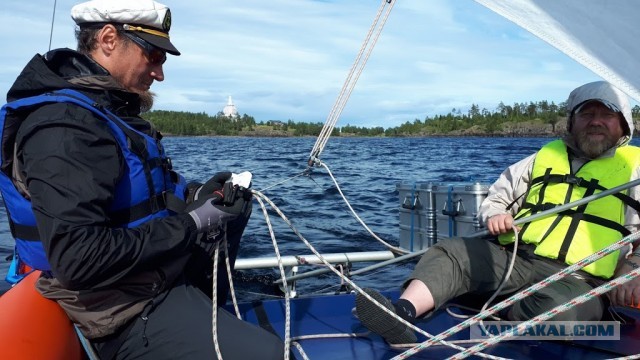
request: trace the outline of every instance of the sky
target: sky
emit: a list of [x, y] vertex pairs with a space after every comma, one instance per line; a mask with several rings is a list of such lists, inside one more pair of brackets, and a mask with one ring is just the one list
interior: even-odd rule
[[[163, 0], [172, 12], [171, 40], [182, 53], [179, 57], [170, 56], [164, 67], [165, 81], [153, 83], [152, 90], [158, 95], [153, 109], [208, 113], [212, 116], [222, 110], [230, 95], [239, 113], [253, 116], [257, 122], [272, 120], [304, 122], [323, 122], [327, 119], [382, 2], [373, 0]], [[507, 104], [545, 100], [562, 103], [573, 88], [600, 78], [551, 46], [503, 18], [471, 0], [399, 0], [395, 5], [338, 121], [337, 126], [390, 127], [459, 109], [465, 114], [474, 103], [493, 112], [501, 101]], [[0, 17], [0, 41], [4, 49], [0, 54], [0, 93], [4, 96], [26, 63], [36, 54], [48, 51], [51, 37], [51, 48], [67, 47], [75, 49], [74, 24], [70, 17], [70, 8], [79, 1], [67, 0], [5, 1]], [[55, 1], [55, 22], [51, 27]]]

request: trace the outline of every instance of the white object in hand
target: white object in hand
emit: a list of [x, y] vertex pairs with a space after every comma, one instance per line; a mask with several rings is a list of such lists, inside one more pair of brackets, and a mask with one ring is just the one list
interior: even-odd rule
[[252, 176], [251, 172], [246, 171], [239, 174], [232, 173], [232, 174], [231, 178], [226, 182], [231, 182], [235, 185], [237, 185], [243, 187], [248, 188], [251, 182]]

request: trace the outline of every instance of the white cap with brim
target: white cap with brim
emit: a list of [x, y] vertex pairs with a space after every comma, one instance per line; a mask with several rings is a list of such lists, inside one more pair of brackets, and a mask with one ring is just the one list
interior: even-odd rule
[[[592, 101], [597, 101], [608, 107], [611, 111], [621, 112], [628, 126], [630, 133], [625, 135], [632, 136], [634, 128], [631, 109], [627, 95], [620, 90], [609, 83], [604, 81], [598, 81], [596, 82], [588, 83], [577, 88], [571, 92], [567, 101], [567, 110], [573, 120], [574, 114], [585, 104]], [[571, 120], [568, 124], [569, 128], [571, 125]]]
[[171, 25], [171, 12], [167, 6], [151, 0], [92, 0], [74, 6], [71, 11], [71, 17], [79, 27], [90, 26], [94, 24], [116, 23], [123, 24], [126, 31], [130, 31], [147, 42], [173, 55], [181, 55], [176, 47], [170, 42], [169, 33]]

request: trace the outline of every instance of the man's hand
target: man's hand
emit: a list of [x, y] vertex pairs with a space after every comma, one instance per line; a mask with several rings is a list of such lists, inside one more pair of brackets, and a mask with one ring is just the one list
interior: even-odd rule
[[217, 173], [212, 177], [204, 184], [197, 189], [195, 193], [194, 200], [196, 200], [201, 196], [211, 195], [218, 191], [222, 190], [226, 181], [230, 179], [232, 175], [232, 173], [228, 171], [223, 171]]
[[[198, 232], [208, 232], [212, 230], [219, 232], [223, 224], [233, 220], [240, 216], [248, 217], [252, 209], [252, 194], [250, 189], [245, 188], [234, 185], [230, 182], [226, 182], [219, 190], [215, 190], [212, 194], [206, 194], [202, 192], [195, 201], [188, 205], [185, 211], [192, 217], [197, 226]], [[220, 176], [218, 179], [224, 178]]]
[[246, 211], [247, 201], [242, 197], [237, 197], [233, 203], [227, 206], [222, 204], [222, 196], [215, 194], [202, 196], [187, 207], [187, 212], [193, 219], [196, 224], [198, 232], [206, 232], [212, 230], [218, 230], [225, 223], [233, 220]]
[[[632, 280], [613, 289], [609, 294], [612, 305], [621, 306], [640, 306], [640, 277], [637, 277]], [[622, 259], [619, 264], [614, 277], [617, 277], [628, 273], [636, 268], [640, 267], [640, 257], [632, 256], [626, 259]]]
[[493, 216], [487, 220], [487, 228], [490, 234], [495, 236], [497, 235], [504, 234], [512, 230], [514, 220], [511, 214], [501, 214]]

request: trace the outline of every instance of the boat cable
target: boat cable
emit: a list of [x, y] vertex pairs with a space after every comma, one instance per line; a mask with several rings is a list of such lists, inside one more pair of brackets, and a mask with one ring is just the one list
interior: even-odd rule
[[408, 254], [409, 251], [392, 245], [375, 234], [357, 214], [345, 196], [340, 187], [337, 181], [330, 170], [328, 166], [323, 162], [318, 160], [318, 164], [324, 168], [327, 172], [333, 181], [337, 189], [345, 203], [348, 207], [351, 212], [356, 219], [365, 229], [369, 234], [385, 246], [391, 251], [397, 254]]
[[[289, 292], [287, 286], [288, 281], [283, 267], [281, 258], [278, 252], [277, 244], [265, 206], [261, 199], [265, 199], [283, 219], [296, 234], [315, 254], [325, 265], [329, 270], [335, 273], [355, 290], [367, 297], [384, 311], [388, 312], [391, 316], [395, 315], [377, 303], [345, 276], [341, 271], [330, 265], [330, 263], [319, 254], [297, 230], [278, 208], [265, 196], [260, 191], [252, 190], [252, 192], [262, 207], [274, 245], [277, 255], [281, 276], [280, 282], [284, 286], [285, 290], [287, 313], [289, 312]], [[638, 179], [619, 186], [564, 205], [523, 218], [514, 221], [514, 226], [529, 222], [539, 218], [549, 216], [558, 212], [610, 195], [640, 184], [640, 179]], [[481, 320], [502, 309], [495, 308], [503, 303], [496, 304], [490, 309], [486, 310], [487, 306], [497, 295], [508, 278], [515, 258], [515, 251], [510, 266], [498, 289], [494, 294], [487, 302], [479, 314], [467, 321], [473, 321], [480, 322], [480, 326], [484, 326]], [[332, 179], [337, 189], [345, 202], [355, 217], [367, 230], [372, 235], [388, 247], [395, 248], [375, 235], [355, 212], [342, 192], [338, 183], [328, 166], [319, 160], [315, 160], [318, 165], [324, 167]], [[433, 336], [416, 327], [412, 324], [405, 322], [409, 327], [433, 340]], [[287, 324], [286, 338], [285, 342], [287, 349], [290, 345], [289, 327]], [[286, 180], [288, 181], [303, 175], [310, 175], [306, 170]], [[483, 236], [489, 234], [485, 231], [481, 231], [471, 235], [470, 237]], [[446, 342], [442, 343], [455, 348], [456, 345]], [[409, 350], [408, 353], [422, 346], [424, 343]], [[436, 340], [431, 342], [431, 346], [441, 341]], [[236, 311], [239, 317], [238, 309], [234, 299], [234, 306], [236, 306]], [[477, 356], [491, 356], [482, 353]], [[290, 321], [289, 315], [287, 315], [287, 323]], [[405, 254], [409, 256], [418, 256], [411, 254]], [[564, 271], [570, 271], [571, 266]], [[517, 243], [514, 244], [517, 250]], [[526, 294], [523, 298], [531, 294]], [[398, 318], [402, 322], [406, 321]], [[478, 318], [481, 314], [483, 316]], [[460, 351], [463, 351], [461, 347]], [[488, 315], [483, 315], [489, 313]]]
[[[217, 283], [218, 273], [217, 273], [219, 257], [220, 242], [215, 244], [215, 249], [213, 257], [213, 264], [212, 291], [212, 338], [214, 345], [214, 350], [218, 359], [223, 359], [219, 344], [217, 330], [217, 315], [218, 311], [217, 296]], [[225, 235], [221, 242], [225, 243], [224, 244], [224, 248], [226, 249], [226, 230]], [[211, 233], [211, 231], [207, 233], [207, 238]], [[228, 258], [228, 254], [226, 257]]]
[[[618, 186], [591, 195], [566, 204], [560, 205], [550, 209], [518, 219], [514, 220], [513, 225], [519, 225], [553, 215], [566, 210], [586, 204], [592, 201], [597, 200], [606, 196], [615, 194], [633, 187], [640, 185], [640, 178], [639, 178]], [[478, 237], [490, 235], [489, 230], [482, 230], [467, 236], [468, 237]]]
[[302, 346], [299, 342], [295, 341], [291, 344], [295, 346], [301, 356], [302, 356], [303, 360], [310, 360], [310, 359], [307, 355]]
[[[616, 242], [588, 256], [556, 273], [494, 305], [490, 308], [470, 318], [465, 321], [446, 330], [398, 356], [392, 359], [404, 359], [472, 325], [526, 297], [530, 296], [545, 287], [579, 270], [593, 262], [622, 248], [640, 239], [640, 231], [631, 234]], [[639, 268], [610, 281], [548, 311], [518, 325], [513, 331], [520, 331], [570, 309], [627, 282], [640, 275], [640, 268]], [[472, 348], [479, 351], [506, 338], [514, 335], [510, 330], [488, 339], [485, 347]], [[468, 348], [464, 350], [465, 357], [472, 354]]]
[[[286, 216], [270, 199], [260, 192], [256, 190], [252, 190], [254, 197], [258, 200], [268, 224], [270, 235], [275, 246], [282, 278], [286, 279], [286, 277], [279, 253], [277, 250], [277, 242], [275, 238], [267, 210], [264, 202], [268, 203], [271, 208], [275, 211], [290, 228], [300, 239], [318, 258], [323, 264], [339, 277], [353, 289], [367, 298], [391, 316], [396, 316], [393, 312], [382, 305], [365, 292], [349, 278], [342, 275], [340, 271], [323, 257], [315, 248], [297, 229]], [[286, 316], [285, 327], [285, 343], [288, 344], [290, 337], [290, 316], [289, 305], [290, 299], [288, 295], [288, 291], [285, 291]], [[397, 319], [414, 330], [429, 338], [434, 336], [410, 323], [403, 319]], [[447, 345], [459, 351], [465, 350], [465, 348], [442, 339], [438, 341], [443, 344]], [[480, 356], [485, 358], [505, 360], [505, 358], [484, 354], [480, 352], [475, 355]], [[335, 334], [330, 334], [327, 336], [335, 336]], [[282, 284], [286, 286], [286, 281]]]
[[[265, 196], [260, 192], [252, 189], [252, 192], [259, 202], [267, 219], [268, 217], [264, 203], [260, 201], [260, 197], [266, 200], [272, 207], [298, 236], [315, 254], [327, 267], [331, 271], [335, 273], [351, 286], [351, 288], [367, 297], [384, 311], [388, 313], [392, 316], [396, 316], [392, 312], [383, 307], [365, 293], [349, 279], [344, 277], [344, 275], [319, 254], [297, 230], [280, 210]], [[551, 215], [569, 208], [577, 206], [580, 204], [595, 200], [608, 195], [619, 192], [634, 186], [640, 183], [640, 179], [613, 188], [561, 206], [514, 221], [514, 225], [519, 225], [543, 217]], [[570, 267], [566, 268], [562, 271], [549, 277], [547, 280], [555, 275], [560, 277], [549, 282], [543, 286], [523, 295], [519, 295], [539, 284], [535, 284], [530, 288], [509, 298], [501, 303], [495, 305], [491, 308], [480, 312], [479, 314], [463, 323], [464, 324], [470, 322], [481, 322], [481, 320], [495, 313], [503, 308], [512, 304], [513, 303], [504, 304], [505, 302], [510, 301], [514, 302], [532, 294], [542, 288], [556, 281], [570, 273], [576, 271], [575, 267], [578, 263]], [[402, 319], [396, 318], [401, 322], [418, 332], [430, 338], [430, 340], [413, 348], [407, 352], [411, 354], [416, 349], [421, 347], [426, 343], [430, 343], [429, 347], [440, 343], [457, 349], [455, 344], [438, 339], [434, 340], [434, 336], [427, 333]], [[282, 278], [282, 282], [286, 290], [286, 277], [279, 254], [278, 255], [278, 260]], [[337, 182], [326, 165], [323, 165], [330, 175], [339, 190], [339, 186]], [[277, 252], [277, 244], [269, 221], [270, 232]], [[481, 231], [471, 235], [471, 237], [487, 235], [486, 231]], [[490, 356], [479, 352], [478, 356], [493, 358], [499, 358]], [[599, 252], [591, 256], [596, 256], [606, 249], [604, 249]], [[516, 296], [521, 296], [518, 300], [512, 300]], [[340, 192], [346, 202], [347, 201], [342, 192]], [[285, 291], [285, 296], [288, 297], [288, 291]], [[291, 318], [287, 317], [287, 322], [289, 322]], [[598, 260], [595, 258], [590, 260], [593, 261]], [[335, 336], [333, 333], [327, 336]], [[459, 351], [463, 351], [464, 348], [460, 348]], [[624, 244], [619, 247], [626, 246], [626, 244]], [[318, 162], [319, 164], [323, 164], [322, 162]], [[488, 303], [493, 300], [491, 298]], [[589, 263], [587, 263], [582, 266], [585, 266]], [[352, 211], [354, 210], [349, 206]], [[584, 259], [590, 259], [589, 257]], [[625, 239], [619, 241], [621, 242]]]
[[[510, 277], [514, 267], [517, 254], [518, 247], [519, 241], [514, 241], [513, 245], [514, 245], [508, 267], [507, 268], [498, 286], [491, 296], [484, 304], [478, 312], [482, 312], [486, 310], [491, 303], [500, 293], [508, 281]], [[446, 312], [450, 315], [457, 318], [461, 318], [465, 319], [471, 316], [453, 313], [450, 309], [450, 306], [458, 306], [460, 305], [451, 304], [446, 307]], [[494, 336], [489, 332], [488, 332], [484, 325], [483, 320], [480, 320], [479, 325], [483, 330], [485, 334], [489, 334], [489, 336]], [[519, 238], [519, 232], [518, 228], [514, 226], [512, 229], [514, 233], [514, 238], [517, 239]], [[490, 316], [494, 320], [503, 320], [496, 316]]]
[[[227, 273], [228, 280], [230, 289], [229, 290], [232, 298], [232, 302], [237, 319], [241, 319], [240, 311], [238, 305], [238, 300], [236, 296], [236, 293], [232, 277], [232, 266], [230, 262], [230, 259], [227, 252], [225, 250], [225, 262]], [[226, 242], [226, 237], [223, 245], [223, 249], [227, 249]], [[217, 291], [213, 292], [217, 294]], [[226, 235], [226, 230], [225, 233]]]
[[[486, 340], [451, 357], [448, 359], [455, 360], [463, 359], [473, 354], [499, 342], [515, 336], [518, 332], [522, 332], [531, 327], [571, 308], [584, 303], [640, 276], [640, 268], [636, 268], [629, 272], [607, 282], [593, 289], [587, 293], [576, 297], [573, 299], [531, 319], [521, 323], [511, 330], [504, 331], [500, 335], [486, 339]], [[640, 239], [640, 236], [636, 236], [635, 240]]]
[[55, 17], [57, 5], [57, 0], [54, 0], [53, 12], [52, 17], [50, 33], [49, 45], [48, 49], [49, 51], [51, 50], [53, 31], [55, 21]]
[[260, 189], [261, 192], [264, 192], [270, 189], [283, 184], [297, 178], [301, 176], [308, 176], [310, 179], [310, 171], [307, 169], [297, 174], [278, 182], [272, 184], [267, 186]]
[[[278, 266], [281, 277], [285, 278], [286, 274], [284, 268], [273, 228], [265, 205], [262, 199], [266, 200], [272, 204], [262, 193], [252, 190], [253, 195], [259, 203], [265, 217], [265, 219], [274, 248], [275, 253], [278, 260]], [[285, 297], [285, 360], [289, 359], [291, 337], [290, 334], [290, 320], [291, 316], [290, 303], [290, 293], [286, 281], [283, 286]], [[256, 194], [261, 194], [262, 196], [255, 196]]]
[[[355, 86], [382, 31], [395, 2], [391, 0], [382, 0], [381, 4], [370, 28], [351, 68], [340, 92], [335, 102], [328, 115], [324, 125], [309, 155], [308, 166], [310, 168], [315, 164], [324, 148]], [[384, 11], [384, 16], [380, 19]]]
[[[640, 232], [630, 235], [611, 245], [554, 274], [543, 280], [480, 313], [464, 322], [445, 331], [439, 335], [433, 336], [398, 317], [395, 317], [401, 322], [428, 337], [429, 340], [412, 348], [395, 358], [400, 359], [405, 358], [427, 347], [440, 343], [453, 347], [461, 351], [458, 356], [466, 357], [472, 354], [485, 357], [496, 358], [482, 353], [476, 353], [487, 347], [500, 341], [508, 336], [514, 336], [507, 334], [501, 334], [479, 344], [474, 347], [473, 354], [464, 348], [457, 348], [457, 345], [444, 341], [445, 338], [501, 310], [570, 274], [599, 259], [630, 244], [640, 238]], [[274, 203], [259, 191], [251, 190], [260, 204], [268, 224], [269, 229], [279, 261], [279, 266], [282, 278], [286, 279], [275, 237], [263, 199], [270, 205], [305, 244], [328, 268], [354, 289], [365, 296], [368, 295], [340, 271], [330, 264], [298, 231]], [[631, 280], [640, 274], [640, 270], [638, 274], [630, 273], [613, 280], [606, 284], [557, 307], [546, 313], [538, 316], [530, 321], [540, 322], [545, 320], [604, 293]], [[286, 345], [290, 340], [290, 310], [287, 309], [286, 320]], [[377, 303], [381, 310], [387, 312], [393, 316], [397, 316], [389, 310]], [[289, 307], [288, 291], [285, 292], [287, 308]], [[521, 325], [526, 323], [521, 323], [517, 329], [525, 329], [527, 325]], [[368, 299], [374, 303], [377, 302], [372, 298]], [[325, 337], [322, 335], [312, 335], [316, 337]], [[325, 336], [336, 336], [336, 334], [330, 334]], [[283, 284], [286, 290], [286, 280]], [[347, 336], [342, 333], [337, 336]], [[531, 220], [531, 216], [525, 219]]]

